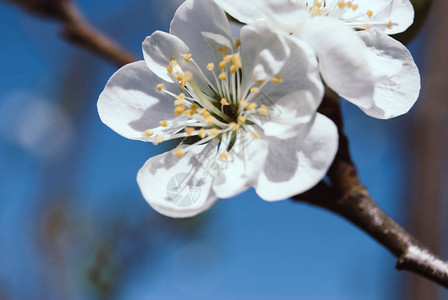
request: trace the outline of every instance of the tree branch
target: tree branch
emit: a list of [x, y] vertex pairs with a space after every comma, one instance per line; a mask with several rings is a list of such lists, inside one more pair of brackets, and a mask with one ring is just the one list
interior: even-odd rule
[[8, 0], [31, 13], [44, 17], [56, 20], [61, 23], [62, 29], [61, 35], [67, 41], [87, 50], [113, 63], [118, 66], [122, 66], [129, 63], [133, 62], [137, 59], [125, 50], [114, 41], [107, 37], [87, 23], [70, 0]]
[[401, 270], [408, 270], [440, 284], [448, 289], [448, 263], [441, 259], [424, 246], [382, 210], [369, 195], [367, 189], [361, 185], [357, 172], [350, 155], [348, 141], [343, 131], [342, 117], [339, 106], [338, 97], [331, 95], [326, 95], [320, 109], [321, 113], [325, 114], [335, 122], [339, 129], [339, 148], [335, 159], [328, 173], [331, 182], [331, 186], [322, 181], [311, 190], [303, 194], [295, 196], [293, 200], [303, 202], [324, 208], [343, 217], [365, 232], [385, 247], [397, 258], [396, 269]]

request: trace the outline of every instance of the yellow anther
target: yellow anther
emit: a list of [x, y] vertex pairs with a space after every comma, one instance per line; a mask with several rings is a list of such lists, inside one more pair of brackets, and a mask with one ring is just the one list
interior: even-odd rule
[[368, 17], [372, 17], [373, 15], [373, 11], [369, 10], [366, 12], [366, 13]]
[[254, 131], [251, 135], [252, 138], [256, 140], [260, 137], [258, 136]]
[[261, 84], [265, 81], [263, 80], [257, 80], [256, 82], [260, 84]]
[[368, 24], [364, 24], [364, 28], [367, 30], [368, 30], [372, 27]]
[[204, 128], [201, 128], [199, 131], [198, 136], [201, 138], [205, 138], [207, 136], [206, 132]]
[[246, 117], [242, 116], [238, 116], [237, 120], [238, 124], [244, 124], [246, 121], [247, 120]]
[[207, 133], [211, 136], [216, 136], [218, 133], [217, 129], [213, 128], [214, 129], [212, 129]]
[[158, 91], [162, 91], [162, 90], [164, 86], [164, 84], [162, 83], [160, 84], [159, 84], [156, 86]]
[[192, 115], [196, 112], [199, 107], [199, 105], [195, 103], [193, 104], [192, 104], [190, 108]]
[[163, 127], [167, 127], [168, 125], [167, 121], [165, 120], [163, 120], [158, 123]]
[[194, 128], [188, 127], [187, 127], [184, 129], [187, 134], [190, 135], [194, 132]]
[[178, 66], [178, 64], [176, 60], [175, 61], [174, 57], [170, 59], [171, 64], [175, 66]]
[[258, 105], [255, 103], [253, 102], [249, 104], [247, 108], [249, 110], [255, 110], [256, 109]]
[[348, 8], [352, 7], [353, 3], [352, 5], [352, 2], [348, 1], [350, 2], [346, 2], [347, 7], [350, 7]]
[[184, 72], [183, 77], [183, 79], [186, 81], [188, 81], [192, 80], [193, 76], [191, 72], [188, 71]]
[[224, 46], [221, 47], [217, 49], [219, 50], [219, 51], [224, 53], [227, 52], [228, 48]]
[[183, 104], [183, 100], [181, 99], [177, 99], [174, 101], [174, 105], [177, 106], [182, 105]]
[[241, 45], [241, 40], [239, 39], [235, 42], [235, 46], [238, 47]]
[[233, 64], [230, 68], [230, 72], [232, 73], [236, 73], [237, 69], [238, 68], [234, 65]]
[[265, 115], [269, 114], [268, 113], [268, 109], [269, 110], [267, 106], [265, 105], [261, 105], [259, 109], [259, 113]]
[[228, 124], [231, 130], [236, 131], [238, 130], [240, 125], [235, 122], [231, 122]]
[[213, 118], [209, 116], [205, 117], [207, 123], [211, 125], [213, 125], [215, 122]]
[[185, 108], [183, 105], [181, 105], [176, 107], [175, 106], [174, 113], [176, 115], [181, 115]]
[[228, 159], [228, 155], [223, 153], [224, 154], [221, 154], [219, 158], [221, 159], [219, 160], [226, 161]]
[[242, 108], [246, 108], [249, 104], [247, 100], [241, 100], [240, 99], [239, 104]]
[[180, 83], [179, 84], [180, 88], [183, 88], [181, 89], [185, 88], [185, 86], [187, 82], [186, 81], [182, 79]]
[[275, 75], [273, 79], [272, 80], [273, 83], [277, 83], [276, 84], [281, 82], [282, 80], [282, 79], [279, 75]]
[[212, 63], [208, 63], [206, 67], [206, 69], [210, 71], [214, 70], [214, 64]]
[[352, 6], [352, 10], [355, 11], [359, 8], [359, 5], [356, 4]]
[[232, 61], [235, 66], [235, 67], [240, 68], [242, 67], [242, 63], [241, 60], [240, 55], [236, 53], [232, 57]]
[[207, 113], [208, 113], [206, 109], [204, 108], [202, 108], [199, 113], [199, 114], [203, 116]]
[[225, 61], [221, 61], [219, 64], [219, 69], [223, 70], [225, 68], [226, 64], [226, 62]]
[[149, 129], [148, 129], [144, 131], [143, 134], [145, 137], [151, 137], [154, 133]]
[[218, 78], [225, 81], [226, 79], [227, 81], [227, 74], [224, 72], [223, 72], [219, 74]]
[[229, 104], [226, 98], [222, 98], [220, 101], [221, 105], [229, 105]]
[[173, 153], [174, 153], [175, 156], [180, 157], [184, 155], [183, 150], [183, 148], [178, 148], [176, 149], [175, 149]]
[[251, 93], [256, 93], [260, 92], [260, 89], [256, 87], [252, 87], [250, 90]]
[[392, 26], [392, 22], [390, 21], [385, 25], [390, 29]]
[[183, 58], [186, 60], [184, 61], [190, 62], [192, 55], [193, 54], [190, 53], [183, 55]]
[[314, 5], [319, 8], [322, 6], [322, 3], [318, 2], [317, 1]]
[[183, 79], [183, 75], [178, 72], [176, 72], [175, 75], [176, 75], [176, 79], [179, 81], [181, 81]]
[[184, 111], [184, 115], [191, 116], [195, 113], [191, 113], [193, 112], [189, 109], [187, 109]]
[[170, 63], [170, 65], [168, 65], [167, 70], [168, 73], [172, 73], [173, 71], [173, 67]]
[[180, 93], [178, 96], [178, 99], [185, 99], [185, 94], [184, 93]]
[[227, 63], [231, 61], [232, 57], [232, 55], [226, 55], [223, 57], [223, 61], [225, 61]]
[[156, 145], [163, 142], [164, 141], [164, 137], [159, 135], [160, 136], [156, 136], [154, 141], [153, 142], [154, 145]]
[[339, 8], [344, 8], [346, 5], [345, 1], [339, 1], [338, 4]]

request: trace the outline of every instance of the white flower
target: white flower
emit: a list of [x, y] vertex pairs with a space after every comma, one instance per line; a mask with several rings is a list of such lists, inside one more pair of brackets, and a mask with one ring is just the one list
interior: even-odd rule
[[219, 198], [231, 197], [253, 186], [260, 197], [270, 201], [284, 199], [311, 188], [324, 176], [334, 157], [337, 147], [337, 130], [331, 121], [316, 111], [323, 95], [323, 87], [319, 77], [317, 61], [311, 49], [270, 29], [246, 25], [240, 32], [240, 39], [234, 40], [224, 11], [211, 0], [188, 0], [178, 8], [171, 25], [170, 34], [158, 31], [147, 37], [143, 44], [144, 60], [124, 66], [111, 77], [99, 98], [98, 109], [102, 121], [116, 132], [127, 138], [158, 143], [172, 139], [181, 139], [178, 146], [173, 150], [149, 159], [138, 173], [137, 180], [144, 198], [158, 212], [171, 217], [191, 217], [207, 209]]
[[262, 23], [269, 27], [281, 29], [287, 33], [296, 35], [313, 47], [317, 55], [321, 74], [327, 85], [341, 96], [358, 106], [367, 114], [376, 118], [387, 119], [406, 113], [413, 105], [418, 97], [420, 89], [420, 78], [418, 70], [409, 51], [399, 42], [387, 35], [402, 32], [412, 24], [414, 15], [413, 8], [409, 0], [355, 0], [351, 1], [329, 0], [324, 1], [312, 0], [215, 0], [230, 14], [241, 22], [249, 24]]

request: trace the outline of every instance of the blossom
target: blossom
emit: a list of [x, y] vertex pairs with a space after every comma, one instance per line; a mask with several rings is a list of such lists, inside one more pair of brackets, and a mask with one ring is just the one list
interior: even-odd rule
[[318, 65], [313, 52], [306, 44], [286, 38], [280, 33], [260, 26], [244, 26], [240, 31], [240, 38], [236, 40], [231, 33], [230, 25], [223, 10], [211, 0], [187, 0], [177, 10], [168, 33], [157, 31], [145, 39], [143, 46], [144, 60], [124, 66], [111, 77], [98, 100], [98, 109], [101, 120], [112, 129], [126, 138], [156, 143], [174, 139], [181, 142], [172, 150], [150, 158], [138, 172], [137, 181], [145, 199], [158, 212], [171, 217], [191, 217], [211, 207], [217, 199], [235, 196], [252, 186], [261, 198], [269, 201], [280, 200], [305, 191], [315, 185], [325, 174], [336, 153], [337, 145], [337, 131], [335, 125], [326, 117], [316, 112], [323, 95], [323, 86], [319, 76]]
[[376, 118], [387, 119], [406, 113], [413, 105], [418, 97], [420, 89], [420, 75], [411, 55], [405, 46], [387, 35], [404, 31], [412, 24], [414, 15], [413, 8], [409, 0], [328, 0], [324, 1], [314, 0], [215, 0], [231, 15], [243, 23], [252, 24], [262, 23], [269, 27], [281, 29], [288, 34], [293, 34], [309, 44], [316, 52], [322, 77], [328, 86], [342, 97], [356, 105], [368, 115]]

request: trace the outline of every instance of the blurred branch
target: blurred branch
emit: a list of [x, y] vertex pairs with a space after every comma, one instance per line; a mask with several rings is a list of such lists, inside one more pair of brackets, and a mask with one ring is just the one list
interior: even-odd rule
[[339, 129], [339, 148], [335, 159], [328, 173], [331, 185], [321, 182], [311, 190], [303, 194], [295, 196], [293, 200], [303, 202], [324, 208], [348, 220], [376, 240], [392, 253], [397, 258], [396, 269], [401, 270], [407, 270], [422, 276], [448, 288], [448, 263], [438, 257], [425, 247], [389, 216], [371, 199], [366, 188], [361, 185], [356, 168], [351, 159], [348, 142], [343, 130], [342, 117], [337, 96], [332, 95], [326, 95], [320, 108], [321, 112], [333, 120]]
[[136, 60], [134, 57], [115, 42], [107, 37], [87, 23], [73, 4], [71, 0], [7, 0], [17, 5], [31, 13], [44, 17], [56, 20], [61, 23], [62, 29], [62, 37], [71, 43], [86, 49], [108, 60], [118, 66], [127, 64]]

